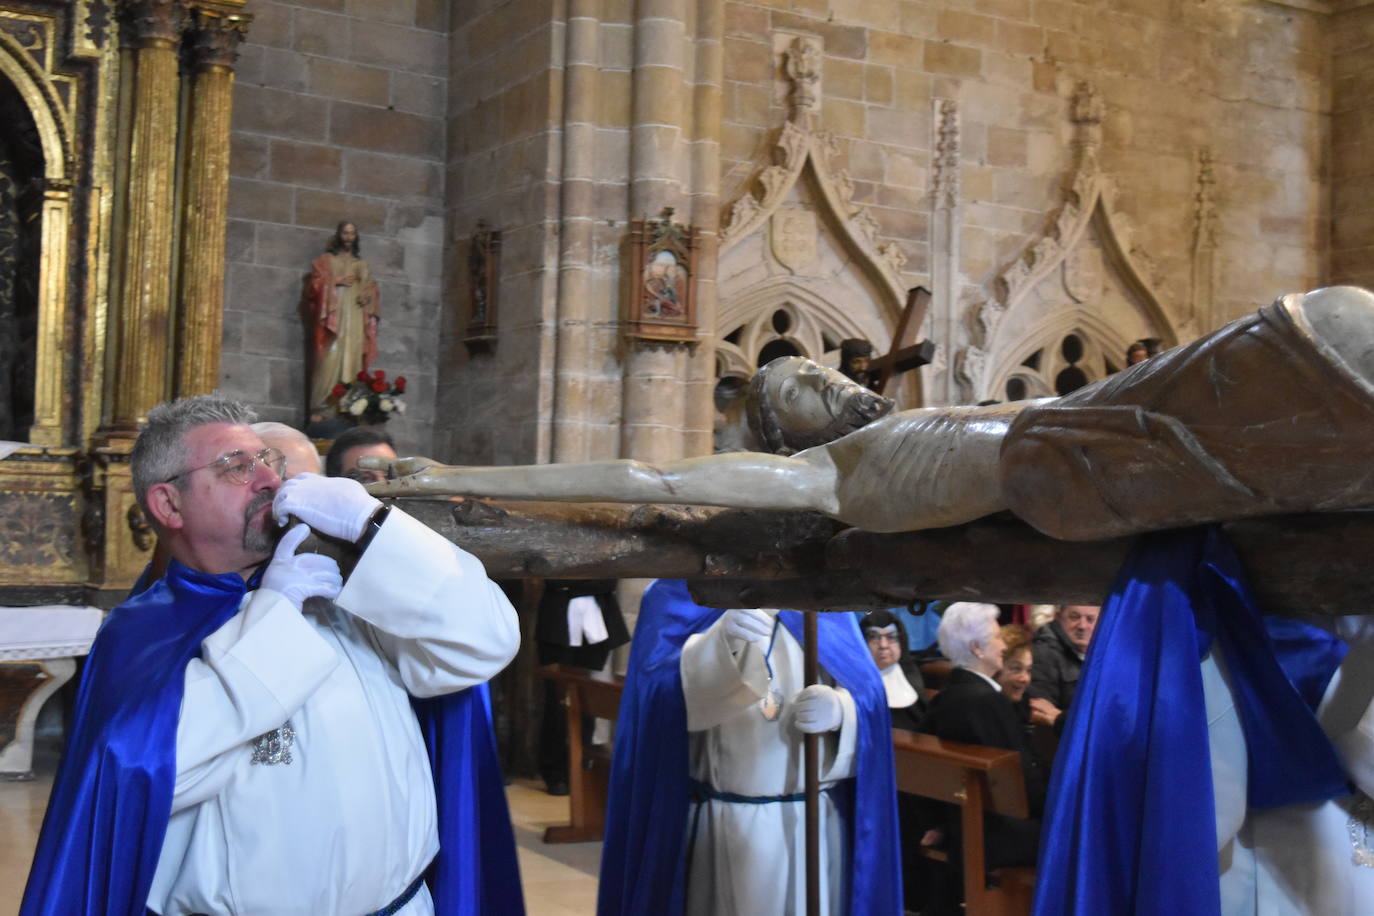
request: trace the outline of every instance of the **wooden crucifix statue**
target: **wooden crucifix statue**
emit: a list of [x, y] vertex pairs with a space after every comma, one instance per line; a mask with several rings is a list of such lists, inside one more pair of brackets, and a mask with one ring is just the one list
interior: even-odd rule
[[446, 494], [584, 502], [654, 502], [818, 511], [873, 532], [897, 532], [958, 524], [1009, 509], [1047, 535], [1072, 540], [1089, 540], [1226, 519], [1370, 506], [1374, 500], [1374, 317], [1374, 294], [1354, 287], [1333, 287], [1287, 296], [1184, 347], [1176, 348], [1063, 397], [978, 407], [922, 408], [892, 412], [892, 405], [838, 374], [796, 356], [765, 365], [750, 382], [748, 414], [757, 437], [780, 454], [749, 452], [712, 455], [651, 465], [629, 460], [516, 467], [448, 467], [424, 458], [401, 459], [390, 466], [397, 477], [372, 489], [379, 496]]

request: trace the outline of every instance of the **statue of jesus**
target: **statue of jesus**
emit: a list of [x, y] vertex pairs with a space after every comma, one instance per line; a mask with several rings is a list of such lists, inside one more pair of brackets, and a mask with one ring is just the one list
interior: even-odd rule
[[326, 408], [336, 385], [349, 385], [375, 362], [377, 354], [377, 332], [380, 321], [380, 303], [378, 289], [367, 262], [361, 258], [357, 228], [353, 222], [345, 221], [339, 224], [324, 253], [313, 261], [306, 297], [312, 329], [312, 355], [308, 409], [315, 413]]

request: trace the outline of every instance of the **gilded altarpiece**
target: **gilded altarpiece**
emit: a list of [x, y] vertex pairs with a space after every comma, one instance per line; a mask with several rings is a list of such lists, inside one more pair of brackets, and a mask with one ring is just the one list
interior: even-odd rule
[[[0, 524], [0, 604], [111, 603], [121, 597], [148, 559], [152, 539], [133, 499], [127, 457], [139, 421], [158, 400], [213, 389], [218, 376], [230, 98], [233, 57], [249, 21], [239, 0], [0, 0], [0, 318]], [[195, 245], [190, 258], [176, 241]]]

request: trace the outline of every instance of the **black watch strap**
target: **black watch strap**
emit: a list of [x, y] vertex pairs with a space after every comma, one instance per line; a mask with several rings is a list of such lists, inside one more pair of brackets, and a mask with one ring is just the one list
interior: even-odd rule
[[357, 550], [360, 555], [366, 551], [387, 518], [391, 510], [390, 506], [382, 505], [370, 518], [365, 526], [364, 532], [355, 543]]

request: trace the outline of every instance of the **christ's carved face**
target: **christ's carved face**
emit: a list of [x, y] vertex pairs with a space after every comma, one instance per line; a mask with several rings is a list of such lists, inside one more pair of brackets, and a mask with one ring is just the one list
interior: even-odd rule
[[802, 357], [788, 357], [778, 365], [771, 364], [763, 394], [789, 447], [798, 450], [826, 443], [847, 434], [888, 413], [894, 405], [893, 401], [878, 395], [841, 374]]

